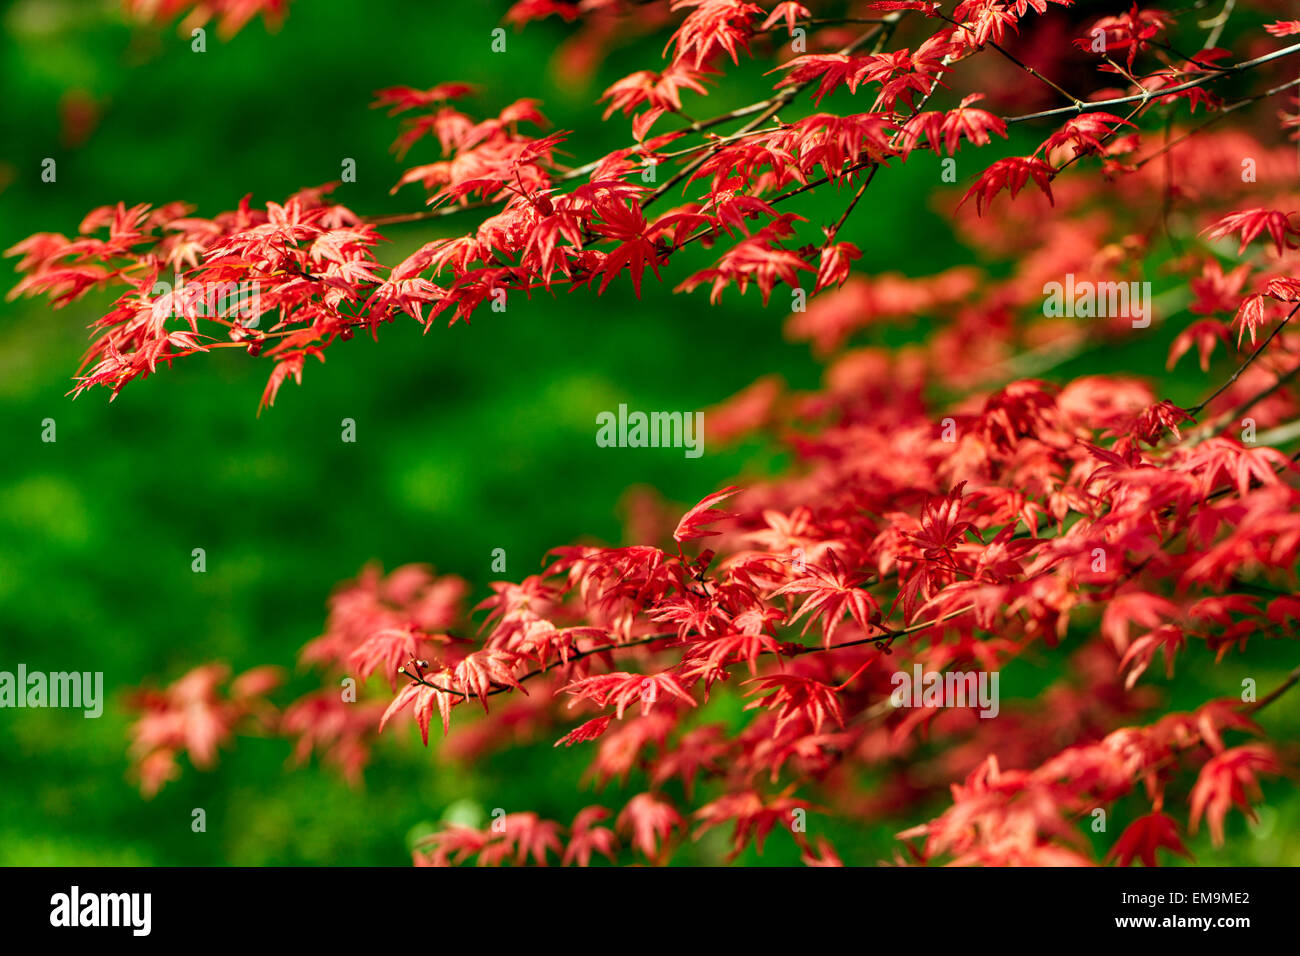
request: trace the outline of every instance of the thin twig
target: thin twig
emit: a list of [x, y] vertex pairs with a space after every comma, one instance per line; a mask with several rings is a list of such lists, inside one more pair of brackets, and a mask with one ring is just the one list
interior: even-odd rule
[[1278, 325], [1260, 345], [1234, 372], [1229, 379], [1223, 383], [1209, 396], [1199, 404], [1186, 410], [1194, 417], [1207, 407], [1215, 399], [1231, 386], [1240, 376], [1258, 357], [1287, 324], [1300, 308], [1299, 303]]
[[1003, 121], [1010, 124], [1058, 116], [1072, 115], [1116, 106], [1162, 98], [1199, 87], [1227, 76], [1243, 72], [1272, 61], [1300, 53], [1300, 42], [1265, 55], [1226, 67], [1220, 70], [1181, 84], [1156, 90], [1145, 89], [1142, 93], [1083, 103], [1077, 107], [1056, 108], [1017, 116], [1003, 117]]

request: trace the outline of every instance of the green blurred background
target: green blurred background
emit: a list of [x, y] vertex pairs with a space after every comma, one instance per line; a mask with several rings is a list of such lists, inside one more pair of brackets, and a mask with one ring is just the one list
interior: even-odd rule
[[[254, 414], [270, 363], [225, 351], [181, 362], [107, 402], [107, 392], [65, 397], [91, 321], [104, 312], [104, 295], [53, 313], [43, 300], [5, 303], [0, 328], [0, 669], [103, 670], [110, 702], [99, 721], [55, 709], [0, 712], [0, 864], [407, 864], [410, 836], [445, 818], [471, 821], [495, 805], [567, 820], [587, 802], [621, 807], [620, 792], [578, 792], [589, 752], [538, 746], [513, 749], [469, 768], [440, 765], [407, 725], [381, 738], [363, 788], [353, 789], [316, 765], [286, 772], [286, 741], [242, 738], [211, 773], [186, 772], [148, 803], [127, 780], [125, 689], [170, 680], [205, 660], [292, 666], [299, 648], [321, 630], [328, 591], [373, 558], [390, 567], [417, 560], [468, 578], [483, 597], [493, 548], [506, 549], [512, 579], [537, 569], [546, 549], [585, 536], [620, 541], [619, 500], [630, 485], [650, 485], [671, 500], [691, 504], [729, 478], [779, 466], [770, 450], [751, 445], [687, 460], [678, 449], [599, 451], [593, 441], [595, 413], [626, 401], [632, 408], [699, 409], [725, 399], [763, 374], [777, 372], [798, 389], [816, 386], [821, 372], [802, 346], [783, 342], [784, 295], [764, 309], [754, 292], [708, 308], [704, 294], [672, 297], [670, 287], [705, 260], [699, 247], [635, 300], [627, 283], [615, 283], [602, 299], [585, 292], [511, 301], [508, 312], [424, 334], [410, 321], [385, 328], [380, 340], [338, 343], [259, 418]], [[211, 217], [251, 192], [256, 204], [338, 178], [343, 158], [355, 158], [359, 177], [334, 195], [359, 213], [377, 215], [421, 209], [419, 187], [388, 195], [403, 168], [436, 158], [428, 141], [399, 164], [388, 151], [398, 123], [368, 106], [376, 88], [460, 80], [481, 85], [480, 115], [531, 95], [558, 127], [581, 131], [569, 144], [575, 164], [628, 143], [626, 120], [595, 125], [592, 103], [607, 84], [633, 68], [657, 63], [662, 37], [623, 48], [586, 83], [561, 80], [549, 60], [570, 29], [553, 20], [509, 34], [507, 54], [488, 52], [505, 3], [416, 4], [394, 0], [296, 2], [279, 33], [256, 21], [227, 43], [210, 32], [202, 55], [173, 27], [128, 26], [114, 0], [28, 0], [0, 5], [0, 244], [6, 247], [38, 230], [70, 233], [93, 206], [184, 199]], [[915, 203], [938, 178], [934, 162], [921, 158], [891, 172], [890, 189], [874, 189], [840, 236], [864, 248], [866, 269], [927, 274], [964, 259], [945, 224]], [[1193, 842], [1200, 862], [1300, 862], [1300, 803], [1283, 783], [1255, 829], [1234, 818], [1227, 850]], [[864, 828], [810, 816], [810, 834], [828, 834], [848, 863], [871, 863], [891, 856], [894, 831], [937, 808], [916, 806], [906, 819]], [[1060, 379], [1106, 367], [1162, 368], [1165, 334], [1099, 360], [1088, 356], [1050, 373]], [[386, 228], [389, 263], [473, 218]], [[752, 65], [709, 98], [709, 115], [761, 98], [766, 85]], [[1217, 673], [1185, 673], [1172, 691], [1175, 704], [1190, 707], [1234, 681], [1230, 663]], [[1055, 674], [1029, 665], [1003, 676], [1004, 696], [1031, 695]], [[82, 144], [71, 146], [61, 116], [84, 102], [101, 114]], [[833, 221], [845, 200], [829, 192], [799, 208], [814, 224]], [[677, 862], [719, 862], [726, 852], [726, 832], [716, 832]], [[1283, 700], [1266, 717], [1270, 728], [1300, 725], [1295, 700]], [[761, 862], [793, 863], [798, 852], [777, 833]], [[319, 684], [315, 676], [295, 671], [284, 701]], [[1168, 397], [1190, 402], [1204, 380], [1171, 384]], [[39, 182], [44, 157], [58, 159], [57, 183]], [[208, 573], [190, 572], [194, 547], [207, 549]], [[357, 421], [357, 443], [340, 442], [341, 419]], [[190, 832], [193, 807], [207, 810], [207, 832]], [[42, 419], [57, 420], [57, 443], [40, 441]], [[1280, 651], [1260, 683], [1291, 665]], [[738, 719], [735, 702], [719, 704], [711, 716]]]

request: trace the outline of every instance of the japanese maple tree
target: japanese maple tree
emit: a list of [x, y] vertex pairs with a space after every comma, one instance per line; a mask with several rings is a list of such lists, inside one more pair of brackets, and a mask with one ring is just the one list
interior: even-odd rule
[[[1006, 865], [1160, 862], [1188, 854], [1183, 835], [1205, 827], [1220, 845], [1232, 814], [1254, 815], [1262, 781], [1289, 772], [1293, 754], [1269, 739], [1265, 709], [1300, 681], [1300, 668], [1257, 693], [1226, 678], [1192, 711], [1169, 711], [1150, 675], [1249, 655], [1261, 642], [1295, 639], [1300, 503], [1295, 461], [1300, 294], [1300, 24], [1287, 0], [1094, 6], [1063, 0], [848, 0], [829, 4], [733, 0], [521, 0], [502, 12], [510, 27], [553, 16], [568, 24], [572, 60], [594, 63], [623, 38], [662, 35], [663, 61], [644, 63], [606, 89], [591, 119], [627, 126], [626, 147], [590, 157], [582, 129], [554, 131], [519, 75], [486, 92], [438, 75], [427, 89], [380, 89], [375, 104], [402, 118], [394, 152], [436, 147], [441, 157], [398, 173], [394, 191], [425, 207], [399, 216], [365, 216], [334, 201], [328, 185], [202, 218], [183, 202], [93, 209], [72, 237], [42, 232], [16, 245], [21, 295], [47, 295], [56, 308], [108, 287], [121, 293], [101, 319], [72, 391], [119, 391], [178, 360], [226, 347], [270, 364], [263, 407], [336, 343], [398, 321], [454, 326], [509, 298], [672, 282], [680, 293], [792, 303], [783, 330], [826, 364], [823, 388], [801, 393], [755, 368], [755, 384], [704, 415], [712, 442], [759, 435], [791, 452], [786, 474], [700, 490], [697, 504], [674, 511], [645, 499], [632, 519], [640, 540], [625, 548], [558, 544], [538, 573], [473, 596], [466, 581], [419, 566], [367, 568], [332, 594], [325, 630], [301, 654], [322, 676], [322, 690], [275, 710], [272, 673], [255, 669], [223, 688], [226, 672], [209, 664], [142, 698], [132, 753], [146, 794], [176, 775], [182, 752], [202, 768], [241, 727], [273, 727], [355, 779], [377, 734], [411, 721], [463, 758], [530, 739], [588, 751], [592, 782], [630, 781], [638, 793], [609, 808], [576, 783], [573, 818], [553, 821], [521, 807], [486, 829], [450, 825], [419, 844], [417, 864], [668, 861], [680, 845], [729, 826], [733, 854], [769, 839], [793, 838], [810, 866], [840, 863], [835, 846], [795, 820], [804, 812], [860, 820], [904, 818], [898, 861]], [[907, 163], [930, 163], [934, 185], [914, 202], [942, 214], [975, 263], [928, 274], [879, 273], [840, 230]], [[999, 670], [1014, 660], [1051, 655], [1064, 661], [1063, 676], [1033, 699], [1009, 701], [989, 720], [971, 706], [897, 705], [898, 673]], [[1202, 380], [1204, 400], [1185, 409], [1155, 391], [1143, 367], [1047, 381], [1068, 360], [1163, 328], [1176, 329], [1168, 364]], [[217, 16], [232, 31], [259, 13], [278, 23], [285, 2], [127, 4], [160, 18]], [[1049, 285], [1079, 289], [1161, 287], [1145, 311], [1103, 309], [1101, 294], [1058, 315], [1044, 305]], [[470, 224], [393, 264], [379, 258], [381, 232], [429, 219]], [[708, 100], [754, 61], [771, 89], [766, 99], [710, 116]], [[862, 344], [876, 327], [925, 321], [926, 337], [900, 349]], [[1117, 814], [1109, 851], [1096, 855], [1085, 835], [1098, 810]], [[800, 214], [812, 192], [838, 195], [840, 215], [822, 223]], [[708, 249], [709, 265], [687, 275], [678, 264], [687, 247]], [[913, 812], [920, 799], [949, 793], [948, 807], [929, 820]], [[736, 697], [742, 719], [720, 718], [712, 700]], [[213, 308], [209, 289], [256, 289]], [[357, 700], [337, 691], [343, 676], [360, 679]], [[489, 91], [508, 105], [482, 111]]]

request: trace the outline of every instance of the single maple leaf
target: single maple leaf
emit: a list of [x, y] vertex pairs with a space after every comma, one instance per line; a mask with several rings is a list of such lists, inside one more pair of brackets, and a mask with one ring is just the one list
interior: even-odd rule
[[731, 486], [707, 496], [683, 515], [674, 531], [673, 537], [679, 544], [684, 541], [722, 534], [718, 531], [702, 530], [707, 526], [717, 521], [737, 517], [737, 514], [722, 511], [712, 506], [738, 493], [741, 489], [735, 486]]
[[1154, 812], [1135, 820], [1125, 829], [1107, 855], [1106, 860], [1116, 859], [1120, 866], [1131, 866], [1135, 858], [1140, 859], [1146, 867], [1157, 866], [1156, 851], [1162, 848], [1183, 856], [1190, 860], [1192, 856], [1179, 838], [1177, 824], [1172, 818], [1161, 812]]
[[1057, 171], [1052, 166], [1035, 157], [1010, 157], [996, 162], [983, 172], [959, 203], [959, 208], [973, 196], [976, 200], [977, 212], [982, 216], [985, 206], [1004, 188], [1014, 198], [1030, 179], [1046, 194], [1049, 201], [1054, 204], [1050, 184]]

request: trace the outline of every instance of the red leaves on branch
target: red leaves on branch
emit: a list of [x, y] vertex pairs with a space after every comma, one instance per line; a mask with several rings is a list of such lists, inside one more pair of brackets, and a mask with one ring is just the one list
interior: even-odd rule
[[1177, 822], [1170, 817], [1158, 811], [1135, 819], [1123, 832], [1108, 855], [1108, 859], [1115, 858], [1119, 866], [1131, 866], [1135, 858], [1140, 860], [1146, 867], [1157, 866], [1156, 850], [1163, 849], [1191, 859], [1191, 855], [1186, 849], [1179, 837]]
[[615, 715], [603, 715], [586, 722], [573, 730], [556, 742], [555, 746], [562, 744], [566, 746], [571, 746], [576, 743], [585, 742], [599, 738], [607, 729]]
[[923, 137], [929, 149], [937, 153], [945, 150], [950, 157], [956, 154], [962, 138], [975, 146], [987, 146], [994, 135], [1007, 139], [1007, 127], [1004, 121], [992, 113], [969, 105], [982, 99], [982, 94], [971, 94], [963, 99], [957, 108], [947, 112], [934, 111], [914, 113], [905, 126], [904, 142], [909, 152]]
[[1249, 799], [1262, 799], [1257, 777], [1261, 773], [1276, 774], [1281, 772], [1281, 767], [1269, 748], [1261, 744], [1248, 744], [1227, 750], [1215, 756], [1203, 766], [1191, 795], [1191, 828], [1194, 833], [1203, 815], [1207, 821], [1216, 846], [1224, 843], [1224, 821], [1229, 810], [1235, 805], [1252, 821], [1256, 818]]
[[518, 865], [547, 865], [549, 855], [560, 854], [564, 848], [559, 835], [562, 829], [558, 823], [541, 819], [533, 812], [520, 812], [499, 816], [487, 830], [481, 831], [461, 826], [455, 826], [420, 839], [413, 854], [416, 865], [431, 866], [445, 866], [462, 863], [473, 856], [481, 866]]
[[674, 62], [691, 61], [694, 68], [699, 69], [706, 61], [724, 53], [737, 63], [739, 50], [748, 51], [748, 43], [752, 32], [751, 17], [764, 15], [763, 7], [741, 0], [672, 0], [672, 10], [677, 11], [685, 9], [689, 11], [665, 48], [674, 50]]
[[[381, 717], [379, 724], [380, 732], [395, 714], [412, 705], [415, 719], [420, 730], [422, 742], [428, 744], [429, 728], [435, 706], [441, 718], [445, 735], [449, 729], [450, 711], [452, 704], [452, 695], [438, 684], [428, 683], [409, 683], [399, 691]], [[436, 680], [447, 680], [451, 675], [445, 670], [431, 676]]]
[[836, 630], [845, 615], [850, 616], [864, 634], [872, 629], [872, 618], [878, 619], [879, 606], [874, 596], [860, 586], [868, 581], [868, 575], [850, 573], [842, 567], [833, 551], [827, 553], [827, 567], [810, 566], [805, 575], [798, 577], [774, 591], [773, 596], [788, 594], [806, 596], [799, 608], [787, 621], [792, 625], [805, 615], [804, 633], [814, 621], [821, 620], [825, 647], [833, 643]]
[[1290, 214], [1279, 211], [1256, 208], [1230, 213], [1204, 231], [1211, 240], [1239, 233], [1240, 242], [1237, 252], [1241, 255], [1252, 241], [1266, 232], [1273, 241], [1276, 253], [1280, 256], [1288, 249], [1296, 248], [1297, 244], [1291, 237], [1300, 235], [1300, 230], [1290, 223]]
[[591, 700], [597, 707], [615, 706], [615, 718], [622, 718], [626, 708], [640, 702], [643, 714], [649, 713], [656, 701], [676, 699], [695, 707], [695, 702], [675, 676], [669, 673], [662, 673], [648, 676], [621, 672], [584, 678], [562, 689], [575, 697], [575, 703], [580, 700]]
[[1134, 125], [1120, 117], [1104, 112], [1094, 112], [1067, 121], [1061, 129], [1043, 142], [1038, 151], [1046, 156], [1063, 147], [1070, 148], [1074, 156], [1103, 154], [1106, 150], [1106, 140], [1118, 135], [1120, 127]]
[[753, 790], [728, 794], [700, 808], [697, 815], [701, 822], [697, 836], [716, 826], [729, 822], [734, 824], [732, 858], [739, 855], [752, 841], [761, 854], [764, 841], [775, 827], [783, 824], [788, 827], [792, 824], [795, 811], [809, 810], [802, 802], [790, 796], [790, 791], [765, 800], [765, 796]]
[[691, 509], [682, 517], [673, 533], [674, 540], [679, 542], [717, 535], [722, 532], [711, 530], [704, 530], [708, 526], [718, 521], [736, 517], [733, 513], [725, 512], [715, 507], [720, 502], [737, 494], [741, 489], [733, 486], [707, 496]]
[[1030, 180], [1054, 203], [1050, 183], [1057, 171], [1045, 162], [1033, 157], [1011, 157], [996, 162], [981, 174], [978, 181], [968, 191], [962, 200], [962, 205], [971, 198], [975, 198], [977, 211], [982, 215], [986, 208], [1000, 191], [1007, 190], [1013, 199]]
[[443, 83], [426, 90], [419, 90], [406, 86], [399, 86], [382, 89], [375, 92], [374, 107], [390, 106], [388, 115], [392, 116], [411, 109], [449, 101], [466, 97], [475, 92], [474, 87], [461, 83]]
[[683, 108], [681, 90], [689, 90], [700, 95], [707, 94], [706, 79], [715, 73], [707, 68], [693, 69], [680, 63], [675, 63], [660, 73], [644, 70], [635, 72], [611, 85], [602, 95], [601, 100], [610, 100], [602, 118], [607, 119], [617, 111], [626, 116], [643, 106], [647, 107], [633, 119], [634, 138], [639, 142], [644, 139], [650, 127], [666, 112], [680, 112]]
[[779, 735], [783, 727], [793, 723], [806, 726], [816, 733], [820, 733], [824, 722], [831, 720], [842, 728], [844, 721], [843, 711], [838, 695], [842, 688], [826, 684], [812, 678], [795, 675], [776, 674], [744, 682], [758, 685], [750, 692], [750, 696], [768, 695], [746, 705], [746, 709], [762, 708], [774, 712], [776, 716], [775, 733]]
[[1075, 39], [1075, 43], [1080, 49], [1096, 51], [1099, 44], [1103, 43], [1102, 51], [1127, 51], [1127, 65], [1131, 69], [1138, 53], [1145, 51], [1153, 40], [1168, 29], [1173, 23], [1173, 18], [1168, 12], [1152, 9], [1140, 9], [1135, 2], [1128, 12], [1115, 16], [1104, 17], [1092, 23], [1086, 38]]

